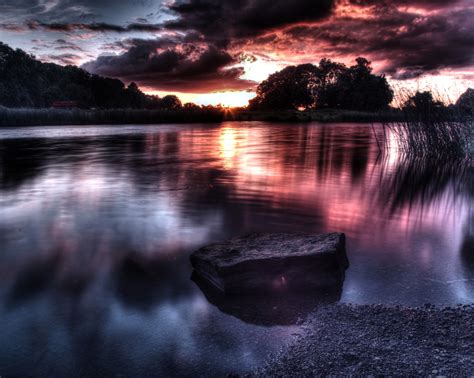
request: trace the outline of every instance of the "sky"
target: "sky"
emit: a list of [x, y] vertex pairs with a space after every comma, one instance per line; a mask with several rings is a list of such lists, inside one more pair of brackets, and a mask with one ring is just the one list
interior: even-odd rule
[[215, 0], [0, 0], [0, 41], [33, 54], [42, 61], [78, 65], [92, 73], [119, 78], [126, 83], [135, 82], [147, 93], [162, 95], [169, 93], [177, 94], [184, 102], [192, 101], [203, 104], [245, 105], [255, 94], [256, 86], [270, 74], [288, 65], [317, 62], [325, 57], [351, 65], [359, 55], [371, 60], [375, 73], [385, 75], [397, 93], [430, 88], [446, 101], [453, 101], [469, 87], [474, 86], [474, 0]]

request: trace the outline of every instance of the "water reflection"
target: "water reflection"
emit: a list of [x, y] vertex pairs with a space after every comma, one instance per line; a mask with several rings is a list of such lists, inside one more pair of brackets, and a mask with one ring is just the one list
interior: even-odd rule
[[224, 313], [231, 315], [247, 323], [268, 326], [297, 324], [313, 311], [319, 306], [335, 303], [340, 300], [342, 291], [342, 283], [329, 289], [321, 290], [314, 290], [310, 293], [299, 293], [285, 294], [277, 296], [259, 295], [227, 295], [210, 284], [193, 271], [192, 279], [202, 291], [208, 301]]
[[[468, 215], [465, 222], [463, 229], [463, 239], [460, 250], [460, 254], [466, 270], [467, 275], [471, 277], [474, 275], [474, 205], [472, 200], [468, 207]], [[470, 195], [471, 200], [474, 199], [474, 168], [471, 166], [471, 171], [469, 175], [468, 180], [465, 181], [467, 189]]]
[[346, 232], [350, 265], [342, 291], [326, 298], [360, 303], [383, 302], [417, 305], [429, 302], [441, 304], [469, 303], [474, 300], [474, 271], [472, 263], [472, 170], [466, 170], [462, 164], [408, 160], [393, 152], [381, 158], [371, 128], [365, 125], [294, 125], [230, 123], [221, 125], [92, 127], [5, 129], [0, 130], [0, 334], [12, 343], [0, 342], [0, 375], [47, 375], [138, 374], [153, 371], [158, 375], [204, 375], [246, 371], [290, 338], [296, 327], [279, 325], [293, 324], [320, 303], [317, 296], [303, 301], [294, 297], [286, 304], [284, 317], [274, 316], [274, 308], [282, 305], [263, 301], [237, 305], [198, 288], [190, 279], [189, 254], [200, 246], [250, 231]]

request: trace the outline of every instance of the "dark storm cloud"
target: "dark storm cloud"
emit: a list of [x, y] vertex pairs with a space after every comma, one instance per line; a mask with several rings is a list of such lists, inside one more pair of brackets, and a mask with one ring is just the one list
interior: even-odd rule
[[68, 32], [68, 33], [80, 31], [97, 32], [105, 33], [106, 32], [118, 33], [141, 32], [157, 32], [163, 29], [160, 25], [153, 24], [137, 23], [129, 24], [124, 26], [104, 23], [45, 23], [37, 21], [27, 21], [22, 24], [16, 24], [8, 23], [0, 24], [0, 29], [19, 32], [32, 31]]
[[35, 31], [56, 32], [74, 32], [81, 31], [118, 33], [141, 32], [155, 32], [161, 29], [156, 23], [142, 21], [147, 21], [143, 16], [148, 13], [150, 7], [159, 9], [161, 5], [161, 0], [65, 0], [0, 0], [0, 29], [19, 32]]
[[121, 78], [127, 81], [136, 81], [141, 85], [167, 90], [199, 92], [230, 89], [241, 90], [254, 87], [255, 83], [239, 79], [244, 72], [233, 54], [226, 51], [230, 42], [237, 38], [248, 38], [292, 23], [321, 20], [329, 15], [333, 8], [333, 0], [310, 1], [298, 0], [290, 2], [286, 0], [233, 0], [229, 1], [211, 0], [174, 1], [168, 9], [175, 18], [163, 24], [164, 30], [180, 32], [179, 38], [167, 46], [165, 50], [155, 51], [163, 48], [162, 41], [143, 41], [132, 46], [122, 56], [102, 57], [83, 66], [91, 72]]
[[[31, 40], [33, 46], [31, 49], [35, 51], [41, 51], [44, 49], [60, 51], [68, 51], [84, 52], [84, 49], [72, 42], [64, 39], [57, 39], [53, 41], [45, 40], [36, 38]], [[48, 56], [47, 54], [43, 54], [43, 56]], [[62, 59], [57, 61], [62, 62]]]
[[84, 51], [81, 47], [69, 41], [67, 41], [63, 39], [57, 39], [57, 40], [53, 42], [54, 48], [56, 50], [67, 50]]
[[56, 2], [52, 0], [50, 1], [32, 0], [2, 0], [0, 3], [0, 10], [2, 11], [3, 15], [8, 14], [13, 14], [17, 15], [22, 14], [28, 14], [41, 13], [47, 11], [50, 6]]
[[76, 18], [82, 18], [94, 16], [94, 13], [86, 6], [77, 2], [66, 0], [2, 0], [0, 3], [0, 21], [5, 22], [20, 22], [33, 17], [38, 18], [46, 22], [49, 20], [66, 20], [70, 21]]
[[216, 0], [194, 0], [182, 1], [178, 0], [168, 8], [179, 18], [166, 24], [167, 28], [187, 31], [192, 30], [203, 34], [206, 40], [221, 44], [228, 42], [235, 38], [247, 38], [257, 36], [264, 32], [299, 22], [317, 21], [329, 16], [333, 8], [333, 0], [310, 1], [306, 0], [235, 0], [226, 1]]
[[55, 0], [0, 0], [0, 20], [8, 19], [18, 21], [26, 20], [34, 18], [46, 23], [55, 22], [77, 22], [81, 20], [99, 18], [105, 19], [110, 23], [119, 23], [118, 21], [126, 18], [130, 19], [130, 15], [136, 12], [140, 13], [138, 17], [148, 14], [150, 9], [160, 9], [162, 0]]
[[[102, 45], [94, 51], [126, 51], [121, 55], [99, 57], [85, 66], [89, 71], [138, 83], [155, 89], [199, 92], [222, 89], [247, 89], [255, 84], [238, 78], [244, 73], [236, 57], [242, 52], [270, 57], [275, 51], [282, 60], [295, 61], [302, 55], [306, 57], [313, 53], [315, 61], [324, 56], [349, 60], [361, 55], [366, 56], [394, 78], [410, 78], [444, 69], [458, 69], [472, 66], [474, 62], [474, 6], [471, 0], [218, 0], [29, 0], [0, 0], [0, 27], [6, 34], [14, 32], [38, 32], [42, 38], [51, 33], [48, 53], [69, 50], [79, 52], [81, 48], [88, 49], [86, 45], [63, 44], [51, 41], [59, 37], [53, 33], [64, 33], [64, 40], [90, 34]], [[133, 33], [145, 33], [147, 39], [130, 39]]]
[[22, 24], [10, 23], [1, 23], [0, 26], [0, 30], [8, 31], [13, 32], [17, 32], [19, 33], [24, 32], [29, 29]]
[[116, 56], [103, 56], [82, 66], [91, 72], [106, 76], [117, 77], [128, 82], [134, 81], [143, 86], [166, 90], [197, 93], [211, 91], [228, 89], [246, 89], [253, 86], [254, 82], [238, 79], [243, 73], [242, 67], [228, 67], [237, 63], [235, 58], [228, 53], [211, 45], [200, 46], [184, 44], [177, 44], [174, 40], [134, 40], [130, 42], [132, 46], [124, 54]]
[[428, 9], [434, 9], [451, 7], [461, 2], [461, 0], [394, 0], [389, 2], [386, 0], [349, 0], [350, 4], [354, 5], [363, 6], [377, 6], [389, 4], [397, 6], [406, 6], [418, 7]]
[[415, 77], [428, 72], [434, 73], [438, 70], [448, 68], [460, 68], [469, 66], [474, 64], [474, 25], [472, 21], [474, 17], [474, 9], [451, 13], [448, 17], [441, 15], [418, 18], [404, 30], [395, 34], [393, 38], [376, 40], [372, 41], [366, 50], [380, 58], [387, 57], [390, 63], [387, 68], [387, 73], [401, 79]]
[[50, 62], [59, 63], [63, 65], [75, 65], [83, 57], [76, 54], [66, 53], [64, 54], [50, 54], [41, 57], [42, 59]]
[[[334, 55], [369, 55], [373, 60], [386, 61], [384, 71], [395, 78], [404, 79], [416, 77], [429, 72], [434, 73], [445, 68], [457, 68], [468, 67], [474, 63], [474, 9], [470, 8], [450, 11], [447, 4], [456, 2], [433, 2], [426, 5], [433, 9], [435, 5], [446, 8], [440, 12], [423, 14], [406, 12], [397, 9], [392, 2], [389, 6], [386, 2], [365, 0], [363, 4], [377, 5], [363, 18], [352, 17], [348, 16], [334, 19], [321, 25], [313, 26], [300, 26], [287, 29], [279, 44], [301, 41]], [[419, 1], [410, 3], [423, 5], [428, 2]], [[398, 0], [398, 4], [406, 2]]]

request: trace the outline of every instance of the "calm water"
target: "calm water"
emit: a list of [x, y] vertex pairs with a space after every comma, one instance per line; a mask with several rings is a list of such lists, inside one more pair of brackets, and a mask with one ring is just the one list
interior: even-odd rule
[[89, 127], [0, 129], [0, 375], [82, 376], [87, 375], [221, 375], [231, 372], [244, 372], [261, 363], [268, 353], [275, 352], [299, 330], [296, 321], [318, 305], [320, 297], [285, 298], [283, 304], [265, 300], [222, 303], [191, 281], [190, 253], [200, 246], [251, 231], [346, 232], [350, 265], [342, 292], [324, 301], [418, 305], [428, 302], [447, 305], [474, 302], [473, 201], [472, 172], [458, 165], [411, 161], [398, 156], [394, 149], [385, 157], [380, 157], [372, 128], [367, 125], [286, 125], [261, 123], [227, 123], [222, 125]]

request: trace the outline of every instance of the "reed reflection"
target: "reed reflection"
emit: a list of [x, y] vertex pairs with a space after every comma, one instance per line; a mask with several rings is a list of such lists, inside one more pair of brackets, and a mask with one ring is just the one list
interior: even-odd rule
[[[189, 279], [191, 270], [187, 256], [200, 246], [251, 231], [345, 232], [348, 237], [348, 252], [351, 263], [343, 289], [333, 299], [354, 302], [390, 302], [419, 305], [428, 302], [443, 304], [465, 303], [474, 301], [474, 271], [470, 254], [472, 240], [472, 191], [472, 173], [461, 164], [406, 159], [393, 152], [382, 159], [370, 125], [285, 125], [256, 123], [231, 123], [220, 125], [195, 125], [191, 127], [130, 127], [115, 133], [102, 127], [76, 128], [67, 131], [55, 129], [37, 136], [33, 127], [25, 131], [29, 139], [13, 134], [0, 138], [0, 333], [21, 347], [1, 346], [0, 366], [12, 366], [10, 373], [30, 373], [51, 365], [56, 376], [71, 373], [67, 367], [82, 365], [103, 373], [126, 373], [134, 363], [165, 375], [172, 371], [210, 371], [199, 360], [200, 352], [212, 357], [212, 372], [246, 371], [272, 348], [277, 349], [294, 331], [290, 328], [268, 325], [291, 324], [318, 305], [317, 301], [294, 302], [296, 311], [281, 319], [272, 318], [272, 305], [255, 312], [253, 304], [240, 306], [235, 312], [233, 303], [214, 302], [224, 312], [220, 312]], [[103, 360], [93, 357], [105, 353], [114, 356]], [[42, 345], [39, 356], [30, 345]], [[58, 351], [67, 351], [62, 361]]]
[[468, 273], [472, 277], [471, 281], [474, 281], [474, 168], [471, 166], [468, 175], [468, 179], [466, 180], [467, 188], [471, 201], [467, 207], [468, 209], [467, 211], [468, 215], [466, 219], [465, 223], [463, 227], [463, 239], [460, 250], [460, 254], [465, 268]]
[[[36, 225], [38, 232], [24, 233], [28, 238], [37, 237], [43, 242], [46, 236], [67, 233], [67, 239], [80, 250], [87, 241], [78, 242], [78, 234], [88, 230], [83, 222], [93, 222], [102, 235], [110, 235], [111, 244], [116, 239], [111, 228], [117, 219], [121, 219], [121, 231], [137, 240], [140, 253], [156, 253], [157, 241], [163, 247], [163, 240], [168, 240], [165, 249], [173, 250], [173, 244], [182, 245], [183, 235], [189, 235], [190, 244], [198, 244], [210, 238], [232, 235], [242, 229], [281, 228], [303, 230], [340, 230], [365, 242], [370, 250], [374, 231], [385, 236], [412, 228], [439, 227], [466, 205], [456, 202], [464, 199], [466, 174], [461, 164], [420, 161], [391, 156], [381, 159], [370, 126], [284, 126], [256, 127], [229, 123], [219, 127], [192, 128], [176, 131], [110, 136], [76, 138], [10, 139], [2, 141], [2, 179], [4, 203], [13, 203], [12, 214], [19, 212], [27, 199], [32, 204], [47, 203], [49, 215]], [[42, 217], [38, 208], [29, 210], [22, 208], [33, 213], [33, 221]], [[4, 217], [1, 226], [8, 228], [13, 224]], [[149, 240], [153, 232], [160, 234], [160, 239]], [[52, 237], [45, 242], [45, 248], [50, 250]], [[171, 236], [178, 231], [181, 237]], [[364, 232], [370, 226], [372, 233]]]

